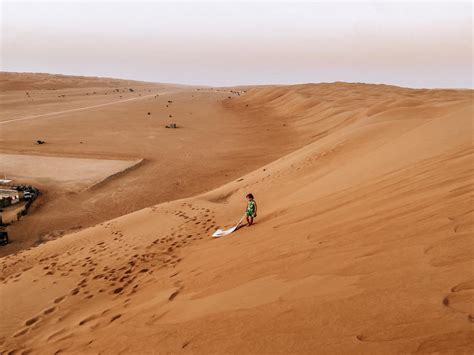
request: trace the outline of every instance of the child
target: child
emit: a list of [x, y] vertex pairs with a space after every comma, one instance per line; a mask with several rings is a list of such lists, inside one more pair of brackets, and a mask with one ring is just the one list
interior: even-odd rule
[[255, 199], [254, 201], [254, 196], [250, 193], [246, 195], [246, 197], [248, 201], [246, 212], [246, 219], [249, 227], [250, 226], [253, 224], [253, 220], [257, 215], [256, 216], [257, 209], [257, 205]]

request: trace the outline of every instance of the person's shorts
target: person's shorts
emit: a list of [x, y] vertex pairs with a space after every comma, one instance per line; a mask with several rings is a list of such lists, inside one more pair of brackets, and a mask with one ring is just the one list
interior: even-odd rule
[[246, 213], [247, 216], [249, 217], [253, 217], [255, 213], [255, 212], [251, 210], [247, 210]]

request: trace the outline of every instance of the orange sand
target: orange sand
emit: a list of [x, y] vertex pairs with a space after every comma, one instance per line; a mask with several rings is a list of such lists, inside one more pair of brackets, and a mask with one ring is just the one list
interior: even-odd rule
[[[171, 100], [189, 99], [189, 95], [204, 95], [195, 107], [214, 100], [216, 104], [200, 108], [214, 117], [226, 117], [229, 131], [236, 130], [238, 138], [213, 145], [215, 137], [228, 131], [219, 125], [195, 125], [179, 156], [158, 155], [163, 163], [176, 162], [167, 179], [191, 175], [195, 184], [203, 183], [210, 191], [145, 208], [1, 259], [0, 352], [108, 354], [129, 353], [239, 353], [472, 353], [474, 349], [474, 275], [473, 208], [472, 91], [438, 90], [414, 90], [382, 85], [334, 83], [328, 84], [250, 88], [244, 96], [227, 98], [229, 92], [183, 88]], [[260, 208], [255, 225], [219, 239], [209, 238], [215, 228], [234, 224], [244, 210], [246, 192], [253, 192]], [[101, 154], [119, 157], [127, 153], [106, 136], [91, 134], [94, 148], [61, 143], [62, 154], [94, 156], [103, 138]], [[222, 179], [199, 175], [192, 162], [186, 169], [175, 161], [184, 160], [186, 154], [201, 154], [203, 164], [211, 170], [219, 166], [230, 167], [229, 159], [238, 157], [233, 164], [244, 165], [248, 159], [254, 171], [233, 170], [227, 177], [216, 168], [213, 173]], [[59, 142], [74, 125], [79, 131], [106, 117], [98, 114], [97, 118], [69, 119], [48, 140]], [[46, 130], [48, 123], [33, 120], [8, 126], [12, 137], [25, 123]], [[25, 144], [12, 138], [7, 149], [25, 149]], [[144, 181], [151, 171], [136, 169], [134, 173]], [[229, 144], [237, 147], [235, 151], [215, 152]], [[55, 143], [44, 149], [53, 154]], [[244, 141], [245, 131], [250, 134], [253, 139]], [[253, 155], [256, 150], [269, 161]], [[179, 134], [157, 131], [152, 134]], [[133, 132], [126, 139], [137, 139]]]

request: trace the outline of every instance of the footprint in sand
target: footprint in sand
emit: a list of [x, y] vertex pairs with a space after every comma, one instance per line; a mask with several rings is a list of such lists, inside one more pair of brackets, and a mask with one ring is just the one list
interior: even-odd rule
[[52, 313], [58, 308], [56, 307], [50, 307], [43, 311], [43, 315], [47, 315]]
[[68, 296], [60, 296], [62, 297], [55, 298], [53, 302], [55, 303], [59, 303], [63, 302], [66, 298]]
[[168, 298], [169, 301], [173, 301], [178, 295], [180, 293], [181, 289], [179, 289], [177, 290], [171, 294]]
[[49, 335], [47, 339], [46, 339], [48, 342], [52, 340], [60, 335], [64, 334], [67, 330], [68, 329], [62, 328], [64, 329], [60, 329], [60, 330], [53, 333]]
[[453, 311], [466, 314], [468, 321], [472, 322], [474, 321], [474, 317], [472, 313], [472, 305], [474, 301], [474, 279], [472, 279], [461, 283], [451, 288], [451, 292], [442, 300], [443, 305], [449, 308]]
[[118, 319], [123, 315], [119, 314], [114, 316], [113, 316], [110, 321], [110, 323], [111, 323]]
[[182, 345], [182, 347], [183, 349], [187, 347], [191, 342], [190, 339], [189, 341], [185, 341]]
[[28, 333], [30, 329], [30, 327], [25, 327], [27, 328], [24, 328], [14, 334], [13, 337], [15, 338], [19, 337]]
[[26, 321], [25, 322], [25, 326], [30, 326], [36, 323], [41, 320], [41, 317], [37, 316], [35, 317], [30, 319]]
[[79, 326], [85, 325], [86, 324], [96, 319], [97, 319], [97, 315], [94, 315], [90, 316], [86, 318], [79, 322]]

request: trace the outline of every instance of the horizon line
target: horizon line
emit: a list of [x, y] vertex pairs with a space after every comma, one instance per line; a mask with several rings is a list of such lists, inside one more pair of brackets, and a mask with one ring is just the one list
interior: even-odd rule
[[136, 78], [118, 77], [113, 77], [105, 75], [95, 75], [73, 74], [61, 73], [45, 72], [23, 71], [16, 71], [0, 70], [0, 73], [19, 74], [32, 74], [53, 75], [69, 77], [79, 77], [90, 78], [107, 79], [129, 81], [133, 81], [154, 84], [175, 85], [179, 86], [198, 87], [220, 88], [247, 87], [270, 86], [286, 86], [307, 85], [330, 84], [340, 83], [353, 84], [378, 85], [390, 86], [408, 89], [419, 90], [474, 90], [472, 83], [471, 82], [471, 87], [421, 87], [405, 86], [398, 84], [382, 82], [371, 82], [349, 81], [339, 80], [315, 82], [317, 81], [303, 82], [280, 83], [250, 84], [233, 84], [229, 85], [197, 84], [173, 82], [150, 81]]

